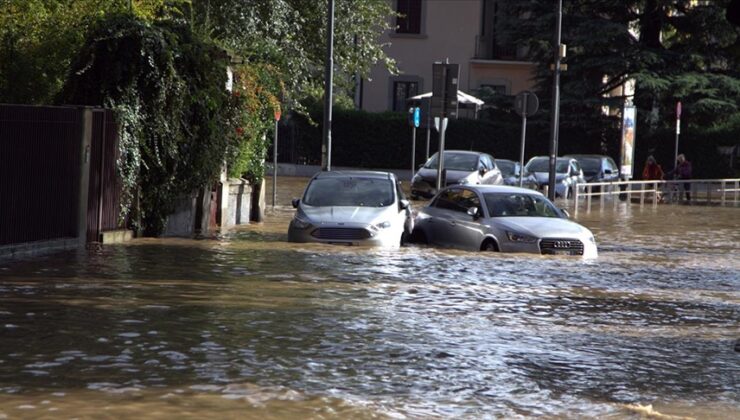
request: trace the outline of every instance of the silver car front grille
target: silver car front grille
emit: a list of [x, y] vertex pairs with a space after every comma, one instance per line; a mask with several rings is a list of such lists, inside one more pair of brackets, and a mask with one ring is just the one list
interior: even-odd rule
[[579, 255], [583, 255], [584, 251], [584, 244], [579, 240], [571, 239], [549, 238], [545, 238], [540, 241], [540, 248], [541, 254], [556, 254]]
[[314, 238], [325, 240], [360, 240], [367, 239], [371, 236], [368, 230], [361, 228], [345, 228], [333, 227], [331, 228], [316, 228], [311, 234]]

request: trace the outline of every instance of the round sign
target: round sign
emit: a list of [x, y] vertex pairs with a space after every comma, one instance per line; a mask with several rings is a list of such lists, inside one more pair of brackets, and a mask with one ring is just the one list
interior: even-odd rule
[[414, 127], [418, 128], [420, 125], [420, 109], [419, 107], [415, 107], [413, 113], [413, 121]]
[[537, 95], [530, 91], [524, 91], [517, 94], [515, 98], [514, 107], [516, 113], [520, 116], [530, 116], [536, 113], [538, 109], [539, 105], [539, 101]]

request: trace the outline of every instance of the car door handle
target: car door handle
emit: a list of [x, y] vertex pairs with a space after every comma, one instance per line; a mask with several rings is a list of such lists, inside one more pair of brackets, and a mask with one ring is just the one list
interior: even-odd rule
[[449, 223], [451, 224], [449, 225], [456, 226], [456, 222], [454, 221], [450, 221]]

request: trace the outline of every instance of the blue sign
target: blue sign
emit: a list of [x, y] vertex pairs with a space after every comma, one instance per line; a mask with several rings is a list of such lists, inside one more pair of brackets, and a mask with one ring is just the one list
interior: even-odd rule
[[413, 116], [413, 121], [414, 127], [418, 128], [420, 125], [420, 109], [419, 107], [415, 107], [414, 109]]

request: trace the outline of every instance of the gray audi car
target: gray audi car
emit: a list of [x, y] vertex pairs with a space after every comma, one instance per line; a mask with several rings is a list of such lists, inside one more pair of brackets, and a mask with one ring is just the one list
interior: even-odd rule
[[569, 219], [566, 213], [558, 208], [541, 193], [530, 189], [506, 186], [460, 185], [447, 187], [434, 197], [428, 205], [419, 210], [411, 238], [415, 242], [472, 250], [584, 256], [590, 258], [596, 257], [598, 253], [594, 236], [589, 229]]
[[[502, 175], [491, 155], [475, 151], [455, 150], [445, 150], [444, 155], [444, 162], [443, 166], [446, 176], [444, 185], [465, 184], [488, 184], [495, 185], [504, 183]], [[412, 179], [411, 190], [411, 198], [416, 199], [421, 197], [430, 198], [436, 194], [437, 176], [439, 160], [438, 153], [435, 153], [417, 172]]]
[[288, 241], [293, 242], [317, 242], [335, 244], [399, 247], [413, 230], [413, 221], [410, 203], [406, 198], [394, 174], [385, 172], [363, 171], [331, 171], [316, 173], [308, 183], [302, 198], [292, 200], [296, 212], [288, 228]]

